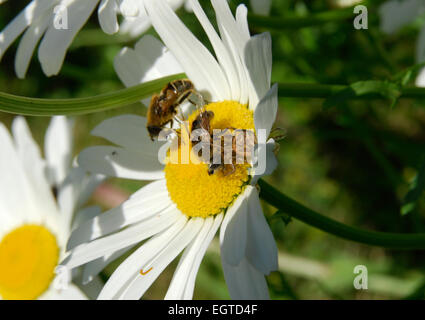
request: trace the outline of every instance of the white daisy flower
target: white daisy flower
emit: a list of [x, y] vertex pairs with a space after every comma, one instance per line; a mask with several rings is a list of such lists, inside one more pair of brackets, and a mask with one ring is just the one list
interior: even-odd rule
[[[151, 24], [148, 16], [144, 10], [141, 10], [140, 14], [136, 17], [125, 17], [124, 21], [120, 24], [120, 33], [135, 38], [141, 35], [151, 27]], [[271, 0], [250, 0], [250, 5], [253, 12], [260, 15], [269, 15], [271, 8]], [[176, 11], [184, 5], [185, 10], [192, 13], [192, 8], [189, 0], [167, 0], [171, 8]]]
[[[85, 202], [96, 184], [96, 179], [88, 178], [82, 169], [75, 168], [70, 171], [70, 151], [71, 123], [63, 117], [54, 117], [46, 133], [45, 142], [47, 160], [42, 159], [39, 148], [33, 139], [24, 117], [18, 117], [12, 122], [12, 138], [4, 125], [0, 123], [0, 144], [2, 148], [2, 155], [0, 159], [0, 286], [0, 299], [87, 299], [85, 294], [74, 284], [68, 284], [68, 274], [56, 269], [65, 252], [65, 245], [71, 231], [73, 216], [81, 204]], [[85, 210], [84, 214], [93, 216], [93, 207]], [[51, 185], [46, 176], [46, 171], [51, 172]], [[57, 190], [57, 201], [52, 191], [52, 186]], [[58, 276], [55, 280], [55, 268]]]
[[[406, 25], [414, 21], [418, 17], [425, 12], [425, 1], [421, 0], [406, 0], [402, 1], [394, 0], [386, 2], [380, 6], [379, 10], [380, 20], [380, 27], [382, 31], [388, 34], [392, 34], [396, 32]], [[419, 34], [416, 45], [416, 59], [417, 63], [421, 63], [425, 62], [425, 24]], [[425, 87], [425, 68], [423, 68], [418, 75], [416, 79], [416, 86]]]
[[[99, 23], [103, 31], [108, 34], [114, 34], [119, 30], [118, 13], [130, 19], [137, 19], [136, 23], [125, 22], [124, 28], [127, 33], [137, 35], [144, 31], [150, 26], [149, 19], [145, 21], [146, 15], [143, 4], [143, 0], [32, 0], [0, 33], [0, 59], [12, 43], [23, 33], [23, 36], [18, 47], [15, 59], [15, 70], [18, 78], [24, 78], [28, 69], [30, 61], [39, 42], [38, 57], [44, 73], [48, 76], [57, 75], [61, 68], [67, 51], [73, 40], [97, 7]], [[184, 0], [170, 0], [176, 9], [182, 4]]]
[[[223, 270], [231, 297], [235, 299], [269, 299], [265, 276], [277, 268], [277, 247], [270, 229], [263, 214], [255, 184], [260, 175], [251, 176], [246, 165], [237, 165], [234, 173], [225, 176], [222, 172], [209, 175], [207, 163], [168, 163], [164, 166], [157, 160], [162, 143], [151, 141], [146, 130], [146, 118], [134, 115], [123, 115], [104, 121], [91, 134], [102, 137], [119, 146], [96, 146], [83, 150], [79, 157], [79, 164], [89, 171], [124, 178], [154, 181], [135, 193], [123, 204], [81, 225], [71, 235], [68, 248], [73, 250], [62, 265], [72, 268], [85, 264], [84, 278], [88, 282], [111, 261], [129, 249], [144, 243], [117, 268], [105, 285], [98, 299], [139, 299], [161, 273], [179, 254], [183, 252], [166, 295], [165, 299], [191, 299], [199, 266], [208, 247], [219, 227]], [[146, 10], [155, 29], [166, 45], [151, 36], [144, 36], [133, 49], [124, 48], [115, 59], [115, 67], [118, 74], [127, 86], [184, 71], [197, 88], [211, 102], [204, 108], [214, 111], [213, 128], [225, 128], [264, 129], [269, 134], [277, 113], [278, 104], [276, 84], [270, 89], [272, 59], [271, 54], [271, 39], [268, 33], [251, 37], [247, 26], [247, 8], [240, 4], [234, 18], [225, 0], [212, 0], [216, 15], [219, 35], [196, 0], [189, 0], [194, 12], [209, 38], [217, 58], [191, 33], [164, 1], [145, 1]], [[273, 152], [274, 142], [271, 138], [267, 144], [267, 171], [263, 174], [269, 174], [278, 166]], [[189, 124], [196, 115], [196, 110], [189, 118]]]

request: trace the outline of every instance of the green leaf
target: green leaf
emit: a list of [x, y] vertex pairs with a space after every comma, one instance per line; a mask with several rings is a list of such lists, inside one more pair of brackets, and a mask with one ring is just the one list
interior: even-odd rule
[[291, 216], [287, 214], [280, 210], [279, 210], [274, 214], [273, 213], [272, 218], [281, 218], [284, 223], [286, 227], [292, 220]]
[[409, 191], [406, 195], [403, 201], [403, 204], [400, 211], [403, 216], [411, 212], [415, 209], [418, 200], [425, 188], [425, 155], [423, 155], [421, 159], [420, 166], [417, 175], [413, 179], [410, 185]]
[[121, 90], [96, 96], [84, 98], [64, 99], [45, 99], [25, 97], [0, 92], [0, 111], [9, 113], [25, 115], [38, 116], [67, 115], [79, 115], [103, 111], [128, 105], [139, 101], [144, 98], [148, 97], [162, 89], [168, 82], [185, 77], [185, 74], [175, 74]]
[[393, 78], [393, 81], [400, 84], [401, 86], [405, 86], [411, 81], [416, 78], [416, 77], [421, 69], [425, 66], [425, 61], [424, 63], [416, 64], [403, 70], [395, 75]]
[[400, 86], [394, 83], [387, 81], [368, 80], [354, 83], [343, 89], [330, 97], [324, 101], [323, 107], [327, 109], [331, 107], [336, 106], [349, 99], [364, 96], [374, 96], [378, 95], [382, 97], [390, 99], [393, 106], [401, 95]]

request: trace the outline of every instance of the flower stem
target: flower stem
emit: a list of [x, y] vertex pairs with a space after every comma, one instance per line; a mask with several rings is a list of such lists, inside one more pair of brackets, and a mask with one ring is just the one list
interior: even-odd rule
[[[289, 97], [312, 98], [328, 98], [342, 90], [349, 88], [349, 85], [324, 84], [308, 83], [279, 83], [279, 97]], [[402, 87], [401, 90], [401, 96], [398, 98], [425, 98], [425, 88], [417, 87]], [[351, 99], [384, 99], [384, 97], [380, 95], [376, 94], [370, 94], [353, 97]]]
[[[161, 90], [165, 84], [171, 81], [185, 77], [185, 73], [172, 75], [113, 92], [95, 96], [83, 98], [61, 99], [47, 99], [26, 97], [0, 92], [0, 111], [9, 113], [36, 116], [69, 115], [80, 115], [108, 110], [125, 106], [139, 101]], [[279, 83], [279, 97], [286, 97], [313, 98], [328, 98], [345, 89], [351, 87], [347, 85], [335, 85], [308, 83]], [[400, 98], [425, 98], [425, 88], [413, 87], [402, 87], [400, 93]], [[376, 94], [364, 94], [366, 95], [353, 96], [349, 99], [383, 99], [386, 97]]]
[[113, 92], [91, 97], [67, 99], [49, 99], [33, 98], [14, 95], [6, 93], [0, 92], [0, 111], [9, 113], [25, 115], [39, 116], [62, 115], [79, 115], [102, 111], [125, 106], [138, 101], [160, 91], [168, 82], [184, 77], [184, 74], [175, 74], [155, 80], [143, 83], [138, 85]]
[[265, 28], [275, 30], [279, 30], [293, 28], [298, 28], [309, 27], [323, 24], [329, 22], [342, 21], [354, 16], [352, 9], [350, 10], [337, 10], [325, 12], [321, 13], [311, 14], [307, 16], [297, 16], [273, 17], [251, 14], [248, 15], [248, 21], [250, 26]]
[[[250, 26], [259, 28], [280, 31], [278, 30], [295, 29], [299, 29], [301, 28], [318, 26], [332, 22], [341, 22], [354, 19], [356, 15], [353, 11], [353, 6], [348, 8], [340, 9], [316, 13], [311, 13], [307, 15], [303, 16], [288, 15], [283, 17], [267, 16], [258, 15], [250, 13], [248, 15], [248, 20]], [[376, 20], [376, 15], [369, 14], [369, 19]]]
[[336, 236], [349, 240], [365, 244], [396, 249], [405, 249], [409, 250], [420, 249], [425, 250], [425, 233], [415, 233], [411, 234], [395, 233], [380, 232], [364, 230], [359, 228], [346, 225], [322, 215], [306, 207], [283, 194], [263, 180], [259, 180], [259, 185], [261, 189], [260, 197], [275, 207], [293, 217], [309, 225]]

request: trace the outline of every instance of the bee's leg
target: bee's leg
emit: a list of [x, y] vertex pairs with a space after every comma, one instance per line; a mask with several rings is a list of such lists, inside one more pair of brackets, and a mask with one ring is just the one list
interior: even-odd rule
[[221, 168], [222, 168], [222, 164], [215, 164], [211, 163], [208, 167], [208, 174], [211, 175], [215, 173], [215, 172]]
[[[270, 138], [272, 138], [277, 142], [284, 139], [286, 136], [286, 130], [282, 128], [278, 127], [277, 127], [273, 129], [272, 129], [270, 133]], [[278, 133], [277, 135], [274, 133]]]
[[225, 128], [224, 130], [220, 130], [222, 131], [215, 136], [220, 137], [226, 134], [226, 132], [230, 130], [231, 129], [233, 128]]
[[[173, 119], [177, 122], [179, 123], [181, 128], [185, 128], [184, 129], [186, 132], [188, 137], [190, 137], [190, 133], [188, 125], [188, 123], [177, 116], [174, 116]], [[185, 144], [184, 139], [182, 139], [182, 143]]]
[[179, 122], [181, 126], [183, 126], [186, 131], [187, 135], [190, 136], [190, 132], [188, 124], [188, 122], [186, 122], [186, 120], [182, 110], [180, 107], [177, 107], [179, 118], [180, 116], [180, 122]]
[[190, 103], [196, 106], [197, 109], [202, 109], [200, 110], [204, 111], [204, 107], [206, 103], [206, 102], [203, 97], [199, 92], [195, 90], [191, 90], [187, 98]]
[[179, 107], [177, 107], [178, 116], [179, 116], [182, 121], [185, 121], [185, 117], [181, 108]]

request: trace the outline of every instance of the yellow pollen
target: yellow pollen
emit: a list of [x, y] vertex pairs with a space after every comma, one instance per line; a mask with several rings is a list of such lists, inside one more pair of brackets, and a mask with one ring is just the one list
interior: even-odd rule
[[0, 242], [0, 295], [3, 299], [14, 300], [31, 300], [36, 299], [42, 295], [49, 287], [54, 277], [54, 270], [58, 263], [59, 257], [59, 249], [55, 237], [49, 230], [42, 226], [36, 225], [24, 225], [8, 233]]
[[[249, 164], [235, 164], [235, 172], [225, 175], [222, 170], [218, 170], [214, 174], [208, 175], [208, 164], [200, 162], [178, 163], [174, 163], [170, 161], [165, 165], [165, 176], [168, 190], [170, 197], [180, 211], [190, 217], [206, 217], [217, 214], [228, 208], [236, 197], [240, 194], [249, 181]], [[211, 103], [205, 106], [206, 110], [215, 112], [210, 124], [212, 129], [224, 129], [229, 128], [254, 130], [254, 125], [253, 112], [246, 106], [234, 101], [224, 101]], [[190, 126], [200, 112], [197, 111], [190, 115], [188, 119]]]

